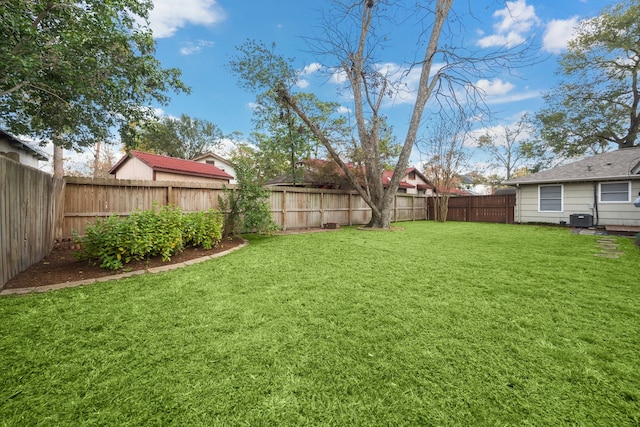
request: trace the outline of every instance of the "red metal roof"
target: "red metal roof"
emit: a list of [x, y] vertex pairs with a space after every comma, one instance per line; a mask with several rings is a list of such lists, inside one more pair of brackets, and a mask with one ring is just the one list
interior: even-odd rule
[[[179, 174], [229, 180], [234, 178], [227, 173], [213, 165], [187, 160], [143, 152], [135, 150], [131, 150], [130, 155], [135, 157], [150, 167], [155, 171], [170, 172]], [[126, 156], [121, 160], [111, 169], [110, 173], [114, 173], [119, 167], [128, 157]]]

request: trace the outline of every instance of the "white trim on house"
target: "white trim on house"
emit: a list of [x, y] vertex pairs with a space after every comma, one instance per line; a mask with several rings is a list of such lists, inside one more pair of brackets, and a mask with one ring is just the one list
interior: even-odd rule
[[[564, 212], [564, 184], [546, 184], [544, 185], [538, 185], [538, 212]], [[542, 209], [542, 198], [541, 189], [545, 187], [560, 187], [560, 210], [554, 209]], [[556, 200], [556, 198], [550, 199], [552, 198], [547, 198], [544, 200]]]
[[[612, 182], [600, 182], [598, 192], [598, 202], [602, 204], [617, 203], [627, 203], [631, 202], [631, 181], [614, 181]], [[602, 185], [615, 185], [617, 184], [626, 184], [627, 189], [626, 192], [626, 199], [622, 200], [603, 200], [602, 195]], [[622, 191], [615, 192], [622, 194]]]

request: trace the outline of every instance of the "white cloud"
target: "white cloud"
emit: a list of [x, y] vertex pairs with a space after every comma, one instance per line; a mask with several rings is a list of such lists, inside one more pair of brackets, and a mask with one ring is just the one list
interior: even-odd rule
[[491, 80], [485, 79], [481, 79], [476, 82], [475, 86], [482, 91], [483, 91], [486, 96], [505, 95], [516, 87], [512, 83], [503, 81], [503, 80], [498, 78]]
[[203, 48], [209, 47], [213, 47], [215, 44], [213, 41], [199, 40], [196, 42], [187, 42], [180, 50], [180, 54], [187, 56], [195, 54], [201, 52]]
[[487, 104], [507, 104], [540, 97], [541, 93], [538, 91], [530, 90], [526, 90], [522, 92], [518, 92], [511, 94], [503, 96], [492, 96], [487, 99]]
[[[299, 76], [308, 76], [313, 74], [317, 72], [323, 68], [321, 64], [315, 62], [306, 66], [301, 70], [299, 70]], [[310, 82], [306, 79], [302, 78], [297, 81], [296, 84], [299, 88], [304, 89], [310, 86]]]
[[566, 49], [568, 42], [572, 37], [575, 29], [578, 24], [578, 16], [573, 17], [565, 20], [553, 20], [547, 23], [543, 39], [543, 48], [548, 52], [556, 54], [560, 53]]
[[352, 110], [344, 106], [341, 106], [335, 111], [339, 114], [347, 114], [351, 113]]
[[301, 71], [301, 75], [309, 75], [314, 73], [322, 69], [322, 65], [318, 63], [314, 62], [304, 67]]
[[330, 82], [336, 84], [342, 84], [346, 82], [348, 78], [347, 79], [347, 74], [340, 68], [333, 73], [332, 74], [330, 78]]
[[154, 38], [164, 38], [173, 36], [179, 29], [188, 25], [212, 25], [225, 19], [225, 13], [215, 0], [153, 0], [154, 6], [149, 15], [150, 27], [152, 29]]
[[531, 5], [527, 5], [525, 0], [517, 0], [513, 1], [508, 1], [505, 8], [497, 11], [493, 13], [493, 17], [500, 20], [493, 25], [494, 34], [480, 38], [477, 43], [479, 46], [484, 48], [496, 46], [502, 46], [511, 47], [521, 43], [526, 39], [525, 34], [531, 30], [533, 26], [537, 25], [540, 21], [535, 12], [535, 8]]
[[157, 117], [161, 117], [165, 116], [166, 112], [163, 109], [159, 108], [154, 108], [156, 107], [152, 108], [153, 114]]
[[296, 86], [302, 89], [309, 87], [310, 83], [308, 80], [305, 79], [301, 79], [296, 82]]
[[493, 80], [483, 79], [478, 80], [474, 85], [475, 89], [481, 90], [487, 104], [503, 104], [516, 102], [539, 97], [541, 96], [540, 91], [531, 90], [527, 87], [519, 91], [515, 91], [516, 85], [498, 78]]

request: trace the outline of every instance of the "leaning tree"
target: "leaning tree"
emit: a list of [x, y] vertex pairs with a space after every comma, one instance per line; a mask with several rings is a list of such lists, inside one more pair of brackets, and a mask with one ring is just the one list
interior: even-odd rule
[[[238, 75], [241, 86], [256, 93], [260, 102], [272, 102], [294, 112], [326, 150], [329, 157], [336, 162], [371, 210], [372, 216], [368, 226], [376, 228], [389, 228], [392, 216], [393, 201], [420, 129], [424, 111], [430, 101], [434, 110], [456, 108], [463, 104], [475, 104], [480, 93], [473, 88], [475, 79], [495, 73], [496, 68], [509, 63], [509, 59], [524, 52], [523, 48], [502, 49], [490, 54], [485, 51], [470, 52], [463, 47], [440, 42], [445, 31], [457, 32], [462, 25], [458, 15], [451, 14], [452, 0], [438, 0], [417, 3], [414, 9], [408, 10], [406, 4], [392, 0], [363, 0], [341, 1], [330, 2], [331, 8], [322, 21], [321, 36], [309, 38], [311, 47], [318, 58], [327, 58], [325, 69], [332, 70], [333, 75], [346, 82], [353, 104], [354, 131], [351, 140], [355, 146], [348, 151], [357, 152], [362, 165], [360, 177], [350, 166], [350, 161], [339, 148], [345, 145], [344, 135], [313, 120], [313, 115], [300, 101], [300, 93], [294, 92], [298, 76], [290, 61], [261, 43], [250, 41], [239, 47], [239, 54], [230, 61], [230, 69]], [[386, 185], [381, 181], [385, 160], [381, 154], [385, 102], [407, 89], [408, 77], [417, 70], [419, 75], [417, 86], [410, 95], [414, 101], [405, 136], [397, 138], [401, 147], [394, 166], [393, 179]], [[382, 63], [382, 51], [387, 54], [393, 35], [399, 27], [416, 29], [411, 42], [424, 47], [411, 63], [405, 63], [392, 71]], [[400, 42], [407, 46], [409, 42], [405, 31]], [[399, 15], [404, 15], [401, 22], [397, 22]], [[468, 99], [460, 100], [461, 94]]]

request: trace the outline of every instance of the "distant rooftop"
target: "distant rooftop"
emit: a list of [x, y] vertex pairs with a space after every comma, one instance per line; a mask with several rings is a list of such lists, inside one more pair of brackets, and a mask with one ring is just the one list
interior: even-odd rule
[[26, 142], [21, 140], [5, 131], [0, 130], [0, 139], [4, 139], [8, 141], [10, 145], [18, 149], [25, 151], [30, 154], [37, 158], [39, 160], [46, 161], [50, 160], [48, 154], [34, 146]]

